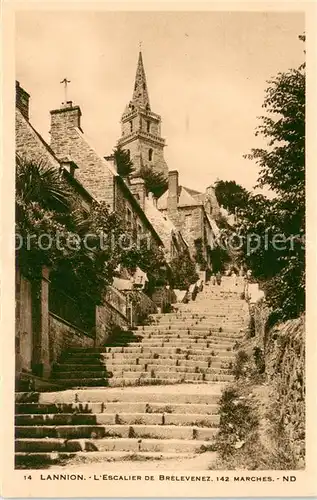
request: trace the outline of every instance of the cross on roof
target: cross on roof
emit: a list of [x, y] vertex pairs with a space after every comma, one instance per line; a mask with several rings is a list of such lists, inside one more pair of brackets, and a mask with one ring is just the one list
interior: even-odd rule
[[67, 93], [68, 83], [72, 82], [65, 77], [60, 83], [63, 83], [64, 85], [64, 94], [65, 98], [64, 100], [65, 104], [66, 104], [68, 100], [67, 95]]

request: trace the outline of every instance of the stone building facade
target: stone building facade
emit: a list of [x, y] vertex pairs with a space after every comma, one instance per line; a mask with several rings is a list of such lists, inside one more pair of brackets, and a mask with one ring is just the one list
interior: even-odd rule
[[[136, 179], [131, 187], [118, 175], [112, 165], [99, 155], [86, 139], [81, 126], [81, 112], [79, 106], [74, 106], [69, 101], [59, 109], [51, 112], [51, 146], [47, 143], [31, 124], [29, 113], [29, 94], [16, 82], [16, 153], [23, 159], [37, 163], [41, 162], [58, 170], [72, 188], [74, 193], [85, 211], [89, 211], [93, 201], [105, 201], [111, 209], [123, 215], [123, 219], [133, 234], [149, 236], [151, 245], [163, 248], [163, 242], [146, 215], [142, 206], [142, 200], [134, 196], [133, 190], [138, 197], [141, 193]], [[75, 304], [71, 317], [65, 313], [65, 304], [73, 297], [68, 297], [60, 290], [61, 296], [55, 295], [53, 275], [49, 268], [43, 267], [41, 278], [35, 282], [29, 277], [24, 276], [18, 267], [16, 273], [16, 374], [18, 381], [29, 376], [42, 381], [49, 378], [53, 367], [64, 350], [72, 346], [89, 347], [103, 343], [106, 339], [108, 323], [127, 327], [129, 323], [127, 312], [128, 305], [125, 296], [115, 289], [116, 303], [106, 301], [101, 305], [92, 304], [93, 310], [94, 327], [91, 331], [82, 329], [76, 320], [76, 307], [80, 309], [80, 304]], [[59, 312], [59, 303], [63, 306]]]
[[135, 170], [138, 171], [143, 167], [148, 167], [167, 176], [168, 169], [164, 157], [165, 140], [161, 135], [161, 117], [151, 110], [146, 78], [141, 51], [140, 51], [137, 68], [132, 99], [126, 107], [121, 119], [121, 124], [122, 134], [118, 142], [118, 146], [129, 152], [130, 157], [133, 162]]
[[50, 131], [51, 141], [50, 146], [59, 161], [72, 161], [77, 167], [74, 172], [74, 176], [92, 195], [95, 200], [106, 203], [110, 210], [116, 212], [121, 215], [128, 229], [144, 238], [149, 237], [150, 244], [154, 246], [162, 246], [162, 242], [143, 210], [142, 206], [136, 198], [133, 193], [140, 195], [141, 191], [129, 186], [129, 182], [124, 180], [117, 172], [114, 163], [106, 160], [103, 156], [99, 155], [85, 135], [81, 126], [81, 118], [82, 114], [80, 108], [70, 101], [62, 104], [60, 108], [51, 111], [51, 124]]
[[188, 244], [191, 256], [197, 263], [197, 270], [212, 270], [212, 264], [209, 250], [213, 249], [215, 245], [218, 229], [214, 219], [219, 213], [220, 209], [214, 193], [214, 190], [210, 187], [203, 193], [179, 185], [179, 176], [178, 171], [169, 171], [168, 176], [168, 190], [158, 199], [157, 204], [158, 209], [173, 222], [175, 226], [181, 233]]

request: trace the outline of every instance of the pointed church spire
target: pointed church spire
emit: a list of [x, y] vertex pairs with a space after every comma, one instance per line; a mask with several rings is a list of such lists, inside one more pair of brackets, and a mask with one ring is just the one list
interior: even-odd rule
[[144, 68], [143, 64], [142, 53], [140, 50], [138, 61], [134, 88], [132, 100], [132, 103], [136, 106], [146, 107], [150, 110], [150, 105], [147, 87], [146, 77]]

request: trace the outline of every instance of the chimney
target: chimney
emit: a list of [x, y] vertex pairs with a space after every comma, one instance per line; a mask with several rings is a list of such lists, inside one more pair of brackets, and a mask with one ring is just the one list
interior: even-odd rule
[[151, 203], [156, 207], [157, 207], [157, 199], [152, 192], [149, 192], [148, 194], [148, 198]]
[[145, 201], [146, 193], [145, 184], [143, 179], [139, 177], [131, 179], [129, 188], [130, 190], [138, 201], [138, 202], [142, 209], [143, 211], [145, 208]]
[[173, 171], [169, 171], [168, 176], [168, 196], [167, 205], [168, 211], [177, 211], [178, 201], [178, 171], [174, 170]]
[[81, 114], [82, 114], [79, 106], [73, 106], [72, 101], [67, 101], [66, 103], [62, 103], [61, 108], [50, 111], [51, 117], [51, 126], [50, 130], [51, 140], [50, 144], [52, 148], [57, 155], [61, 155], [65, 154], [65, 140], [69, 134], [74, 128], [79, 128], [81, 131], [81, 122], [80, 124]]
[[29, 103], [30, 95], [21, 87], [19, 82], [17, 80], [16, 83], [16, 106], [21, 112], [24, 117], [28, 120], [29, 120]]
[[108, 162], [109, 162], [112, 168], [117, 172], [117, 166], [115, 158], [116, 157], [112, 154], [113, 155], [105, 156], [104, 159]]

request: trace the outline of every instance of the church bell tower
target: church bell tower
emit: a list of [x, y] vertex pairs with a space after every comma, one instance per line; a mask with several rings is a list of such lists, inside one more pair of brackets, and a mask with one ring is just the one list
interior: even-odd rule
[[118, 146], [129, 152], [130, 157], [133, 162], [136, 173], [143, 167], [150, 167], [153, 171], [163, 173], [167, 178], [168, 169], [163, 152], [165, 144], [165, 139], [161, 137], [161, 117], [151, 111], [150, 103], [142, 55], [140, 50], [139, 55], [132, 99], [126, 108], [121, 119], [121, 137], [118, 141]]

